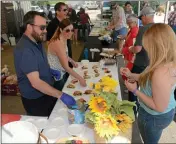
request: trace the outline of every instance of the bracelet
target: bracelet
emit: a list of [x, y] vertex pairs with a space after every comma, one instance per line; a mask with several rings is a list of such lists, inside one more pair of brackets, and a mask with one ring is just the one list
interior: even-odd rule
[[132, 92], [135, 96], [136, 94], [136, 90], [137, 92], [138, 88], [134, 89]]

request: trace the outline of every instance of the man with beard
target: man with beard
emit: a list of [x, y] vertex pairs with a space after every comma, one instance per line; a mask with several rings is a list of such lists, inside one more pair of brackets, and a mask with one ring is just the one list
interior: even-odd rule
[[[48, 24], [47, 29], [47, 41], [51, 41], [50, 40], [54, 34], [59, 25], [59, 24], [63, 19], [67, 18], [68, 12], [68, 6], [66, 4], [62, 2], [58, 2], [55, 6], [54, 8], [55, 10], [56, 15], [54, 19]], [[68, 52], [69, 57], [72, 58], [71, 43], [71, 41], [69, 40], [67, 40]]]
[[38, 12], [34, 11], [30, 11], [24, 16], [23, 23], [25, 31], [23, 35], [17, 44], [14, 50], [14, 59], [15, 67], [17, 75], [19, 88], [22, 96], [22, 101], [25, 109], [28, 115], [39, 116], [49, 116], [54, 106], [57, 99], [59, 98], [62, 102], [68, 106], [75, 105], [75, 101], [74, 98], [67, 94], [61, 92], [52, 87], [53, 81], [50, 71], [50, 69], [44, 49], [42, 46], [42, 42], [44, 39], [46, 32], [46, 20], [42, 14]]

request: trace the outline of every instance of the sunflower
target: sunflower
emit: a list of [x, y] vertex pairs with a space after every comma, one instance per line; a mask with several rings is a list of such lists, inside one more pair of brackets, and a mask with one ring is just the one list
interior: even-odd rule
[[118, 134], [120, 129], [117, 127], [116, 120], [110, 115], [103, 114], [99, 114], [95, 119], [96, 121], [95, 125], [95, 129], [97, 133], [99, 136], [104, 138], [104, 137], [108, 139], [113, 137], [114, 136]]
[[98, 113], [102, 113], [106, 112], [107, 108], [107, 104], [104, 98], [100, 97], [101, 96], [96, 97], [92, 96], [89, 102], [89, 108], [90, 108], [92, 112]]
[[118, 125], [119, 129], [123, 132], [125, 132], [130, 128], [131, 128], [133, 122], [131, 118], [125, 114], [120, 114], [116, 116], [116, 120], [119, 122]]

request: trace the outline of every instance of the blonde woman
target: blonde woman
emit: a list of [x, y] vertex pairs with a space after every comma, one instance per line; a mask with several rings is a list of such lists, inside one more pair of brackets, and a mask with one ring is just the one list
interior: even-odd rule
[[128, 90], [134, 93], [139, 99], [140, 106], [138, 114], [138, 124], [141, 135], [143, 139], [144, 143], [158, 143], [161, 136], [162, 132], [172, 121], [174, 117], [175, 112], [176, 102], [174, 98], [174, 91], [176, 87], [176, 37], [173, 31], [168, 25], [164, 24], [155, 24], [149, 28], [145, 33], [143, 37], [143, 45], [147, 52], [150, 60], [150, 64], [142, 74], [137, 74], [131, 73], [127, 68], [121, 68], [121, 74], [125, 74], [130, 80], [135, 80], [139, 82], [140, 90], [137, 89], [137, 82], [131, 83], [129, 81], [125, 81], [126, 86]]
[[71, 68], [69, 66], [69, 62], [72, 63], [73, 67], [78, 67], [78, 65], [74, 60], [69, 57], [68, 56], [67, 40], [71, 38], [73, 34], [74, 31], [73, 26], [70, 21], [69, 19], [65, 19], [60, 22], [59, 26], [55, 32], [55, 33], [49, 42], [48, 47], [48, 62], [49, 62], [52, 73], [56, 81], [54, 85], [56, 89], [62, 90], [67, 78], [66, 73], [67, 72], [78, 80], [82, 86], [86, 86], [86, 81], [77, 73]]

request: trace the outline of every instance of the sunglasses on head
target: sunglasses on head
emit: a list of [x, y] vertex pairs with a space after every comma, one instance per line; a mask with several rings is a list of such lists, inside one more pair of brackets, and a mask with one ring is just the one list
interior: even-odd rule
[[39, 27], [41, 31], [44, 31], [45, 30], [47, 26], [45, 25], [41, 25], [29, 24], [33, 26]]
[[71, 29], [66, 29], [65, 31], [66, 33], [73, 32], [74, 32], [74, 29], [69, 30]]

